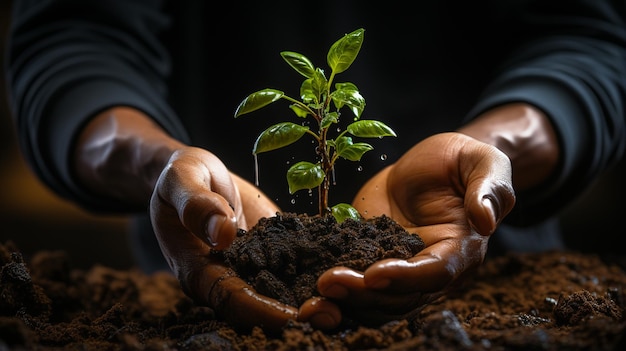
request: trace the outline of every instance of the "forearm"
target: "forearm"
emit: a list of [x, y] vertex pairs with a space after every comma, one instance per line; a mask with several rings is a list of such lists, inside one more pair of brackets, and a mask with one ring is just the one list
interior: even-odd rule
[[90, 120], [80, 134], [74, 148], [73, 167], [79, 182], [90, 192], [108, 199], [121, 201], [139, 209], [145, 209], [149, 202], [151, 194], [157, 179], [174, 150], [185, 145], [171, 137], [151, 119], [139, 111], [124, 107], [117, 107], [103, 111]]
[[528, 190], [543, 184], [553, 173], [556, 169], [559, 161], [560, 148], [556, 134], [545, 114], [538, 109], [530, 105], [522, 103], [515, 103], [505, 105], [489, 110], [458, 130], [460, 132], [497, 147], [511, 159], [513, 174], [513, 184], [516, 191]]

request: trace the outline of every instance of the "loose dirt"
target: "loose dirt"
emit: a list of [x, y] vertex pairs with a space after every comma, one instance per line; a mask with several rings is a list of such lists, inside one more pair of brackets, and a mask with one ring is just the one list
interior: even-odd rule
[[115, 270], [98, 264], [87, 270], [74, 269], [66, 253], [44, 251], [36, 253], [27, 260], [15, 245], [9, 242], [0, 245], [0, 350], [325, 350], [626, 350], [626, 320], [624, 313], [626, 298], [625, 258], [611, 259], [573, 252], [549, 252], [538, 254], [512, 254], [487, 260], [467, 284], [424, 308], [410, 320], [393, 321], [376, 328], [360, 326], [329, 333], [313, 330], [307, 324], [291, 323], [278, 335], [270, 335], [258, 328], [241, 333], [216, 319], [211, 308], [194, 305], [182, 292], [175, 278], [169, 273], [145, 274], [136, 270]]

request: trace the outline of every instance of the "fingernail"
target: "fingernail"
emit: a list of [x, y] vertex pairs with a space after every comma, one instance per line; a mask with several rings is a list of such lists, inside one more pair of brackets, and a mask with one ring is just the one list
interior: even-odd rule
[[495, 203], [493, 198], [489, 196], [484, 196], [482, 200], [482, 204], [488, 213], [489, 212], [490, 217], [490, 221], [484, 224], [489, 226], [486, 228], [480, 228], [480, 233], [483, 235], [490, 235], [494, 232], [499, 221], [499, 214], [498, 208]]
[[222, 215], [212, 215], [209, 219], [207, 225], [207, 232], [208, 236], [207, 238], [211, 246], [217, 246], [219, 234], [221, 230], [222, 224], [226, 221], [226, 217]]
[[496, 206], [493, 199], [489, 196], [484, 196], [482, 200], [482, 202], [483, 206], [489, 210], [493, 218], [497, 223], [498, 220], [498, 214], [496, 210]]

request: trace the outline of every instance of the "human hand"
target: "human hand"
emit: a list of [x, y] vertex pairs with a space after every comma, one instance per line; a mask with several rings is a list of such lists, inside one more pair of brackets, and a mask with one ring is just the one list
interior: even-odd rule
[[305, 302], [299, 309], [259, 294], [223, 262], [210, 255], [211, 249], [225, 249], [233, 242], [238, 228], [248, 229], [262, 217], [274, 216], [279, 208], [253, 185], [229, 172], [225, 166], [216, 156], [205, 150], [191, 147], [184, 147], [174, 153], [158, 179], [150, 203], [151, 220], [163, 254], [187, 295], [198, 302], [212, 307], [220, 317], [239, 327], [261, 326], [267, 330], [280, 330], [290, 319], [310, 322], [316, 327], [324, 329], [336, 327], [340, 319], [340, 312], [335, 305], [318, 297]]
[[74, 152], [74, 170], [84, 187], [93, 193], [126, 209], [142, 210], [149, 204], [152, 224], [163, 254], [187, 295], [199, 303], [212, 307], [217, 313], [233, 324], [244, 327], [261, 326], [268, 330], [278, 330], [291, 319], [309, 322], [318, 329], [334, 328], [340, 322], [340, 313], [337, 306], [321, 298], [313, 298], [298, 308], [286, 305], [258, 294], [226, 265], [211, 254], [211, 250], [227, 248], [235, 238], [238, 228], [249, 229], [262, 217], [274, 216], [279, 208], [255, 186], [228, 171], [220, 159], [206, 150], [187, 146], [173, 138], [148, 116], [136, 109], [125, 107], [113, 107], [94, 116], [80, 133]]
[[377, 174], [362, 187], [352, 203], [363, 216], [370, 217], [387, 214], [411, 233], [418, 233], [425, 243], [425, 249], [410, 259], [387, 259], [374, 263], [363, 273], [344, 267], [336, 267], [325, 272], [318, 280], [318, 289], [322, 296], [333, 299], [360, 319], [376, 323], [403, 317], [437, 298], [461, 281], [463, 276], [470, 272], [482, 262], [486, 253], [488, 240], [498, 224], [511, 210], [515, 202], [510, 161], [507, 156], [496, 148], [460, 133], [443, 133], [432, 136], [417, 144], [392, 165]]

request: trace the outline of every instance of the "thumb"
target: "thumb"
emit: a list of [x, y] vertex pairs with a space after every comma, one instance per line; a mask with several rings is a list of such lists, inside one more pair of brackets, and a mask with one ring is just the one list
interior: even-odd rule
[[512, 209], [515, 203], [515, 195], [512, 184], [512, 178], [511, 163], [507, 156], [495, 147], [489, 147], [480, 152], [484, 154], [473, 168], [469, 176], [467, 190], [465, 197], [466, 207], [466, 213], [471, 225], [479, 234], [487, 236], [492, 234], [495, 230], [497, 226], [502, 220]]
[[238, 223], [235, 208], [241, 208], [238, 198], [238, 191], [227, 169], [217, 157], [201, 149], [193, 148], [187, 148], [174, 154], [157, 181], [157, 191], [159, 198], [174, 208], [182, 225], [197, 238], [214, 248], [219, 249], [229, 246], [236, 236]]
[[238, 226], [237, 217], [230, 203], [220, 194], [209, 189], [202, 187], [191, 193], [187, 192], [177, 200], [175, 207], [176, 207], [183, 226], [187, 228], [197, 237], [215, 249], [223, 249], [229, 246], [236, 236]]

